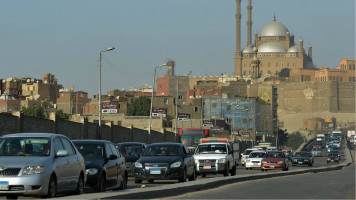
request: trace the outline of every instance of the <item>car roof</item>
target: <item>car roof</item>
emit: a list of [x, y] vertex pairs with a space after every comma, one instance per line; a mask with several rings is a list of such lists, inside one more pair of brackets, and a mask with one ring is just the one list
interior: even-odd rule
[[98, 144], [111, 143], [110, 141], [104, 140], [95, 140], [87, 139], [89, 140], [83, 139], [85, 140], [72, 140], [73, 143], [83, 143]]
[[250, 153], [265, 153], [265, 151], [261, 150], [254, 150]]
[[8, 137], [51, 137], [61, 135], [59, 136], [63, 136], [65, 135], [50, 133], [16, 133], [12, 134], [9, 134], [1, 136], [5, 138]]
[[139, 145], [137, 144], [142, 145], [148, 145], [146, 143], [138, 142], [122, 142], [120, 143], [115, 144], [118, 145]]
[[174, 142], [163, 142], [161, 143], [153, 143], [149, 145], [149, 146], [153, 145], [152, 146], [167, 145], [172, 145], [183, 146], [183, 144]]

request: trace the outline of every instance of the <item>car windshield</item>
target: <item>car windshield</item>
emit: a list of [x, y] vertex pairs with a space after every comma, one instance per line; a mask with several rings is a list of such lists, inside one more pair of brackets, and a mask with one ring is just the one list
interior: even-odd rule
[[227, 152], [226, 145], [224, 144], [202, 144], [198, 146], [195, 153], [198, 154], [216, 154], [225, 153]]
[[7, 137], [5, 138], [0, 138], [0, 156], [49, 156], [51, 147], [50, 138], [40, 137]]
[[248, 155], [254, 150], [245, 150], [243, 154], [244, 155]]
[[153, 146], [148, 146], [144, 151], [142, 155], [145, 156], [179, 156], [183, 155], [182, 150], [180, 147], [181, 146], [173, 145], [151, 145]]
[[102, 144], [88, 143], [80, 143], [74, 142], [75, 145], [79, 152], [81, 153], [85, 160], [92, 160], [103, 159], [104, 157], [104, 148]]
[[126, 156], [130, 156], [139, 157], [141, 155], [142, 151], [142, 146], [137, 144], [130, 144], [126, 145], [120, 145], [119, 144], [118, 149], [121, 155]]
[[328, 154], [328, 157], [338, 157], [338, 154]]
[[253, 152], [249, 154], [249, 158], [262, 158], [263, 157], [265, 153], [263, 152]]
[[313, 148], [312, 151], [322, 151], [318, 148]]
[[309, 153], [301, 152], [297, 152], [296, 154], [295, 152], [295, 157], [309, 157], [310, 156]]
[[264, 157], [265, 158], [283, 158], [283, 153], [277, 152], [267, 152]]

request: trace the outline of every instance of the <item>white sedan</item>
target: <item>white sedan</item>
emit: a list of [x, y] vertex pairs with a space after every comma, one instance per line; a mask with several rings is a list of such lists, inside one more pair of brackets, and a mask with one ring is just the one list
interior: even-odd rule
[[261, 166], [261, 161], [263, 158], [265, 154], [265, 151], [252, 151], [249, 155], [246, 161], [245, 166], [246, 170], [250, 169], [252, 170], [254, 168], [260, 168]]

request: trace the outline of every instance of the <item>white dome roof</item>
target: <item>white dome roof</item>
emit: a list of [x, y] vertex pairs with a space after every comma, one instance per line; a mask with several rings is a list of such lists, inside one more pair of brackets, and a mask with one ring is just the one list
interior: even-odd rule
[[291, 47], [288, 49], [288, 52], [299, 52], [299, 45], [295, 45]]
[[282, 45], [278, 43], [272, 42], [268, 42], [263, 44], [258, 47], [258, 52], [261, 53], [279, 53], [277, 52], [285, 53], [286, 51]]
[[284, 25], [279, 22], [274, 20], [274, 21], [269, 22], [268, 24], [263, 27], [260, 33], [260, 35], [261, 37], [266, 36], [286, 36], [288, 31], [288, 30]]
[[245, 53], [253, 53], [253, 45], [251, 45], [249, 46], [245, 48], [244, 48], [242, 52]]

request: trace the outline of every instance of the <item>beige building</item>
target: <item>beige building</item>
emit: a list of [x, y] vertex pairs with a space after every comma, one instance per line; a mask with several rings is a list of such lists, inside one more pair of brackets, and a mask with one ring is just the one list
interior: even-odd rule
[[[299, 40], [299, 44], [294, 41], [294, 36], [291, 34], [286, 26], [279, 22], [275, 18], [261, 29], [260, 33], [255, 33], [254, 38], [254, 43], [252, 43], [251, 33], [252, 25], [252, 9], [251, 0], [249, 0], [247, 9], [248, 13], [247, 28], [248, 32], [247, 36], [248, 40], [247, 46], [241, 51], [241, 0], [237, 0], [236, 35], [235, 69], [235, 76], [244, 77], [252, 76], [261, 77], [265, 75], [277, 75], [284, 68], [294, 69], [309, 68], [315, 68], [312, 62], [312, 48], [309, 44], [307, 55], [303, 48], [303, 40]], [[258, 62], [255, 62], [258, 66], [253, 66], [253, 61], [255, 52]]]

